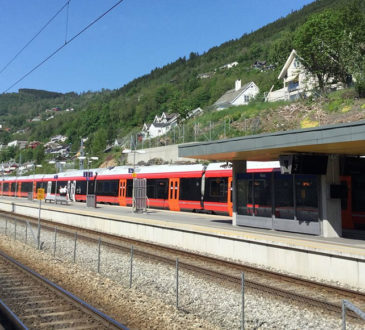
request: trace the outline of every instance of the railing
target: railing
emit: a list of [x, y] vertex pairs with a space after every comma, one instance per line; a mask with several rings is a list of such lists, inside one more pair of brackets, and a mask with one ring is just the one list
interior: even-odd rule
[[342, 330], [346, 330], [346, 310], [348, 309], [352, 311], [358, 315], [358, 316], [364, 320], [365, 320], [365, 312], [364, 312], [350, 302], [346, 300], [342, 300]]

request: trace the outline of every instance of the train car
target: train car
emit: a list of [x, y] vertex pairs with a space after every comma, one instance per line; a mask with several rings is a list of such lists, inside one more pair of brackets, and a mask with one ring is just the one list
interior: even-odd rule
[[[135, 174], [130, 173], [130, 168], [126, 166], [120, 166], [112, 168], [101, 168], [86, 170], [78, 170], [56, 174], [36, 175], [16, 177], [14, 176], [4, 177], [0, 184], [0, 195], [26, 198], [31, 191], [34, 199], [38, 188], [44, 188], [47, 195], [51, 196], [59, 193], [60, 188], [67, 187], [69, 200], [84, 202], [87, 194], [96, 194], [97, 202], [125, 206], [132, 206], [133, 177], [147, 179], [147, 194], [149, 207], [165, 209], [176, 211], [201, 211], [232, 215], [232, 170], [228, 163], [212, 163], [207, 166], [201, 164], [189, 165], [163, 165], [136, 167]], [[365, 229], [365, 201], [363, 191], [365, 180], [365, 175], [358, 173], [350, 173], [341, 177], [341, 182], [347, 192], [341, 197], [342, 221], [344, 229]], [[247, 176], [254, 176], [254, 183], [257, 187], [266, 180], [260, 180], [260, 176], [270, 175], [269, 172], [280, 172], [279, 162], [247, 162]], [[265, 212], [265, 205], [256, 203], [261, 198], [255, 198], [255, 205], [247, 201], [246, 205], [241, 206], [252, 212]], [[284, 206], [275, 208], [279, 218], [282, 213], [289, 212]], [[265, 186], [261, 189], [257, 188], [255, 192], [265, 194]], [[92, 176], [84, 176], [85, 172], [91, 172]], [[278, 173], [274, 173], [272, 175], [281, 175]]]
[[16, 196], [17, 180], [17, 178], [12, 176], [13, 177], [6, 177], [3, 181], [3, 183], [1, 187], [2, 188], [1, 193], [4, 196]]
[[129, 167], [118, 167], [98, 173], [96, 181], [95, 193], [97, 194], [97, 202], [117, 204], [123, 206], [128, 206], [132, 204], [133, 177], [146, 179], [148, 203], [150, 207], [174, 210], [174, 211], [185, 210], [192, 210], [201, 209], [201, 181], [204, 169], [204, 165], [198, 164], [196, 165], [166, 165], [139, 167], [135, 169], [135, 173], [129, 173]]
[[210, 212], [215, 213], [220, 213], [232, 215], [232, 199], [231, 195], [232, 189], [232, 170], [228, 163], [210, 163], [207, 167], [203, 176], [203, 209]]

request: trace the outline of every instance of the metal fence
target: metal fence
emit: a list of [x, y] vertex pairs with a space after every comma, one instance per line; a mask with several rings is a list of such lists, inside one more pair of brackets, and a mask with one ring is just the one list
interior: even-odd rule
[[[119, 282], [129, 288], [137, 288], [150, 295], [156, 290], [165, 295], [165, 301], [175, 306], [180, 310], [190, 313], [204, 314], [211, 314], [220, 309], [219, 302], [226, 302], [225, 299], [214, 299], [217, 305], [208, 305], [201, 297], [206, 295], [190, 291], [194, 281], [198, 284], [201, 279], [185, 272], [179, 265], [178, 258], [175, 265], [159, 263], [155, 264], [141, 256], [140, 251], [132, 246], [116, 246], [99, 238], [93, 239], [76, 232], [72, 233], [66, 232], [56, 227], [41, 226], [40, 233], [39, 249], [47, 253], [54, 258], [61, 259], [67, 262], [77, 263], [87, 270], [101, 274]], [[0, 219], [0, 233], [7, 235], [10, 239], [22, 242], [26, 245], [38, 250], [37, 224], [15, 218], [5, 217]], [[242, 328], [243, 321], [243, 307], [238, 308], [236, 304], [244, 303], [243, 292], [241, 297], [236, 289], [221, 288], [221, 294], [231, 296], [232, 303], [232, 309], [237, 308], [236, 312], [232, 314], [232, 319], [228, 320], [229, 325], [223, 323], [219, 326], [233, 328]], [[226, 320], [215, 320], [215, 322], [227, 322]], [[211, 284], [205, 285], [208, 289]], [[162, 272], [160, 267], [165, 268]]]
[[[213, 317], [218, 315], [216, 320], [212, 320], [222, 328], [239, 328], [243, 329], [248, 325], [247, 314], [247, 301], [245, 304], [245, 281], [243, 272], [241, 279], [241, 293], [235, 288], [229, 288], [203, 281], [189, 272], [185, 272], [177, 258], [175, 264], [167, 264], [155, 263], [141, 256], [144, 252], [132, 246], [115, 245], [100, 238], [92, 238], [81, 235], [77, 232], [71, 233], [63, 231], [56, 227], [40, 226], [40, 240], [38, 245], [37, 225], [28, 221], [7, 217], [0, 217], [0, 234], [6, 234], [10, 239], [23, 242], [25, 246], [29, 246], [35, 249], [39, 248], [54, 258], [61, 259], [67, 262], [76, 263], [84, 268], [112, 279], [129, 288], [136, 288], [152, 296], [156, 290], [165, 296], [167, 302], [184, 312]], [[342, 307], [342, 329], [346, 329], [346, 311], [351, 310], [365, 320], [365, 313], [348, 301], [343, 300]], [[222, 304], [230, 304], [230, 315], [220, 315], [216, 312], [221, 310]], [[203, 291], [211, 291], [213, 286], [216, 296], [207, 303], [205, 299], [209, 294]], [[197, 292], [197, 287], [201, 289], [201, 292]]]
[[350, 302], [346, 300], [342, 300], [342, 330], [346, 330], [346, 313], [347, 309], [350, 310], [356, 314], [361, 318], [364, 320], [365, 320], [365, 312], [364, 312]]

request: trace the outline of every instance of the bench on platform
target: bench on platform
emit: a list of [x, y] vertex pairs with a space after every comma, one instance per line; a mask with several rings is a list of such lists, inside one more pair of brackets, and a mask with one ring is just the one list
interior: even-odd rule
[[60, 203], [60, 204], [64, 204], [69, 205], [68, 200], [66, 196], [58, 196], [52, 195], [48, 193], [47, 194], [45, 198], [45, 204], [47, 201], [51, 203], [51, 202], [55, 202], [55, 204]]

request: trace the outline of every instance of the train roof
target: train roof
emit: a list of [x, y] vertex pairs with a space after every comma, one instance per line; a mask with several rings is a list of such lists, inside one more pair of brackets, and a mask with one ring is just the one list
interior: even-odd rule
[[[211, 163], [206, 166], [202, 164], [182, 165], [164, 165], [142, 166], [136, 166], [134, 172], [149, 175], [147, 174], [174, 173], [179, 173], [194, 172], [196, 173], [205, 171], [209, 174], [214, 172], [219, 173], [230, 173], [232, 170], [231, 163], [227, 162], [221, 162], [217, 163]], [[2, 181], [30, 180], [40, 180], [49, 179], [53, 180], [57, 174], [58, 180], [72, 178], [78, 178], [83, 177], [85, 171], [93, 172], [93, 177], [97, 173], [98, 177], [109, 176], [127, 175], [131, 173], [130, 169], [134, 167], [130, 166], [115, 166], [117, 167], [105, 168], [98, 168], [79, 170], [74, 170], [63, 172], [56, 174], [38, 174], [26, 176], [5, 176]], [[268, 172], [281, 167], [279, 161], [247, 161], [247, 171], [252, 172]]]

